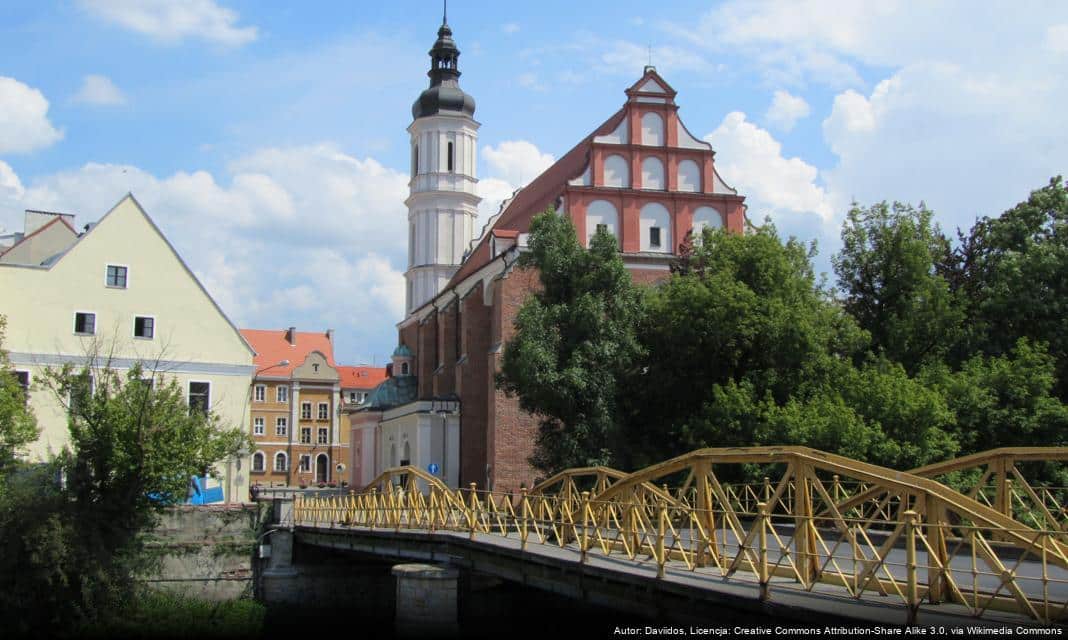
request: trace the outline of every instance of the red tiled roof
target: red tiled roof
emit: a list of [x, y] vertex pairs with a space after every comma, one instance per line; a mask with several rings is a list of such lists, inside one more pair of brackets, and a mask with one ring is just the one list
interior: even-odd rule
[[[254, 360], [258, 375], [261, 370], [264, 377], [285, 377], [290, 375], [294, 369], [300, 366], [311, 352], [318, 351], [324, 354], [329, 364], [335, 367], [332, 343], [325, 332], [295, 332], [294, 344], [290, 344], [286, 339], [287, 329], [275, 330], [241, 329], [240, 333], [256, 352]], [[284, 360], [289, 360], [286, 366], [272, 366]]]
[[340, 383], [341, 389], [354, 388], [373, 388], [386, 379], [386, 369], [382, 367], [358, 366], [338, 366], [337, 369], [341, 379]]
[[487, 233], [467, 258], [443, 290], [447, 290], [459, 283], [489, 262], [492, 258], [488, 241], [491, 236], [507, 237], [507, 231], [526, 232], [533, 217], [554, 203], [566, 188], [568, 181], [580, 175], [588, 163], [591, 143], [594, 137], [611, 133], [621, 122], [626, 112], [626, 107], [620, 109], [530, 183], [517, 192], [500, 217], [492, 226], [493, 233]]

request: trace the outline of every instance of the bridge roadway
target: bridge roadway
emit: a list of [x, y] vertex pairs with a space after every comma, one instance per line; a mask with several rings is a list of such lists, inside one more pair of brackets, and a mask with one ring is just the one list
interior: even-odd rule
[[[293, 532], [300, 543], [392, 558], [442, 563], [668, 623], [708, 626], [733, 626], [730, 610], [766, 617], [769, 626], [790, 626], [791, 621], [807, 625], [900, 627], [906, 624], [906, 607], [896, 592], [885, 596], [867, 591], [862, 599], [852, 598], [843, 587], [817, 582], [807, 591], [793, 578], [771, 577], [768, 600], [760, 600], [760, 587], [754, 575], [742, 570], [725, 579], [717, 567], [689, 568], [681, 561], [668, 561], [662, 578], [657, 578], [657, 563], [647, 556], [606, 555], [590, 550], [583, 559], [577, 545], [537, 544], [531, 539], [523, 550], [518, 537], [480, 532], [381, 528], [296, 524]], [[923, 627], [1038, 627], [1041, 622], [1016, 614], [988, 610], [982, 619], [974, 618], [964, 606], [950, 603], [920, 604], [915, 623]], [[991, 573], [974, 574], [970, 552], [950, 563], [957, 581], [970, 586], [975, 578], [981, 590], [996, 590], [1000, 580]], [[1019, 577], [1037, 578], [1024, 581], [1029, 597], [1043, 594], [1041, 563], [1007, 561], [1005, 565]], [[905, 550], [890, 550], [885, 567], [898, 581], [904, 581]], [[1068, 601], [1068, 582], [1053, 581], [1047, 584], [1050, 601]], [[1049, 566], [1049, 578], [1068, 579], [1068, 572]], [[927, 554], [917, 551], [917, 563], [924, 567]], [[839, 562], [843, 571], [853, 559], [843, 556]], [[723, 549], [732, 557], [738, 548], [728, 544]], [[791, 533], [785, 526], [779, 533], [788, 537]], [[768, 559], [773, 565], [779, 556]]]

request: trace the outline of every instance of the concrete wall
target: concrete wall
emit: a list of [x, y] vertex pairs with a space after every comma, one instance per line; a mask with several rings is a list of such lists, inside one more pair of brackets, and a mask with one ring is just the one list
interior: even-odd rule
[[144, 576], [144, 580], [153, 587], [173, 590], [207, 600], [219, 601], [252, 595], [254, 590], [253, 558], [256, 551], [256, 538], [267, 515], [268, 504], [261, 504], [231, 507], [213, 506], [175, 508], [164, 515], [160, 524], [150, 537], [149, 552], [158, 558], [158, 568], [152, 574]]

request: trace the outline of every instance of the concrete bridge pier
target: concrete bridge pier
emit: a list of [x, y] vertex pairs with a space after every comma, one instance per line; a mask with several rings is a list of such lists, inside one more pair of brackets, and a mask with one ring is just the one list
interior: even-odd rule
[[455, 636], [459, 633], [458, 618], [457, 585], [459, 573], [455, 568], [426, 564], [401, 564], [393, 567], [392, 574], [396, 579], [396, 610], [395, 624], [398, 635], [406, 637], [427, 636]]

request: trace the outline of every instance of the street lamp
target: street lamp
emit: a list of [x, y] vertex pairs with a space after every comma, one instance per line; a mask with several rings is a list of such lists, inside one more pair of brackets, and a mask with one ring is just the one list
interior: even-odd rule
[[449, 395], [432, 398], [431, 412], [440, 415], [442, 419], [442, 445], [441, 476], [443, 480], [448, 485], [447, 467], [448, 463], [448, 416], [458, 414], [460, 406], [460, 400], [454, 393]]
[[255, 373], [255, 375], [258, 375], [264, 371], [277, 367], [288, 366], [291, 362], [287, 359], [283, 359], [277, 363], [258, 370]]

